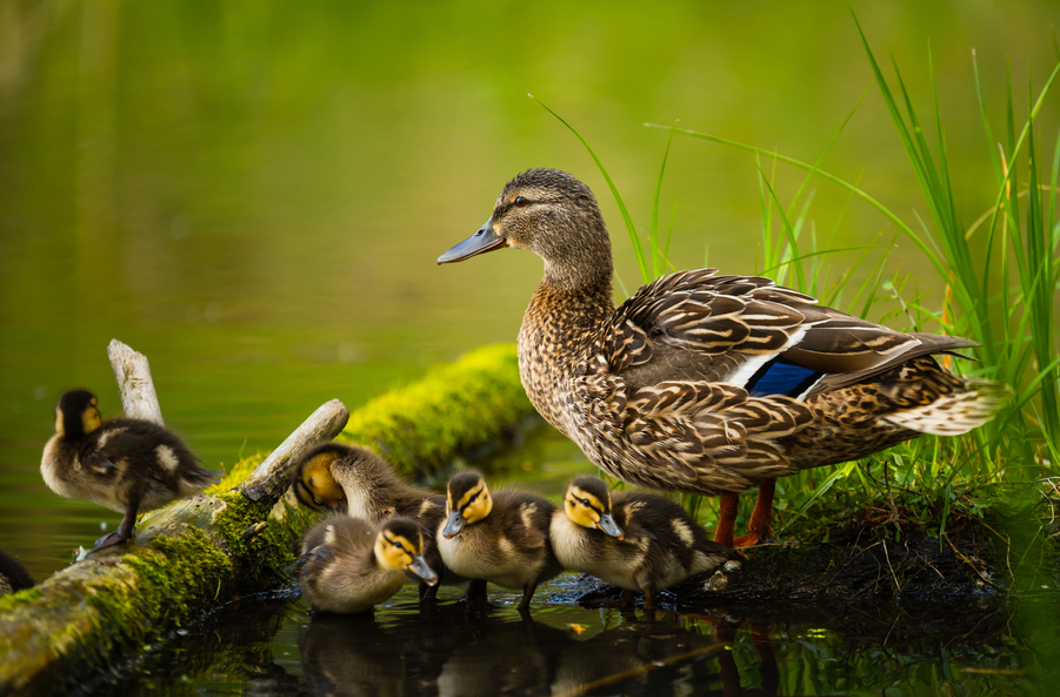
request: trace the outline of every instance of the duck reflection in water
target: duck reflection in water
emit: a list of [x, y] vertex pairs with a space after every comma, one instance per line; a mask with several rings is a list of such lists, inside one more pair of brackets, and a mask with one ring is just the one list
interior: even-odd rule
[[[460, 603], [448, 603], [422, 608], [419, 615], [373, 616], [316, 615], [298, 639], [305, 679], [313, 693], [336, 695], [437, 695], [469, 697], [480, 695], [525, 694], [577, 695], [590, 694], [652, 695], [667, 694], [734, 694], [741, 690], [731, 648], [732, 627], [726, 627], [728, 635], [715, 637], [709, 624], [683, 621], [680, 616], [662, 613], [656, 621], [635, 621], [611, 609], [595, 617], [618, 623], [583, 640], [565, 620], [570, 615], [539, 613], [553, 620], [553, 624], [515, 615], [513, 611], [468, 612]], [[759, 691], [754, 694], [775, 694], [775, 688]]]
[[444, 604], [428, 609], [429, 618], [408, 616], [383, 624], [376, 615], [348, 616], [325, 613], [315, 616], [299, 637], [304, 674], [309, 685], [317, 694], [344, 695], [492, 695], [537, 688], [549, 684], [560, 655], [572, 642], [568, 631], [521, 617], [497, 617], [487, 612], [467, 612], [461, 604]]

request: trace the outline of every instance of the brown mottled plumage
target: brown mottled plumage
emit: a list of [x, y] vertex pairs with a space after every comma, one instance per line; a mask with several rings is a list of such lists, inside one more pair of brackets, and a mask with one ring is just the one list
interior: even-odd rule
[[352, 614], [368, 611], [393, 596], [402, 586], [407, 573], [415, 574], [429, 584], [437, 584], [437, 577], [422, 557], [423, 537], [419, 523], [409, 518], [392, 517], [375, 527], [362, 519], [339, 514], [323, 520], [312, 528], [303, 539], [303, 552], [300, 562], [299, 582], [303, 594], [315, 610]]
[[592, 477], [580, 477], [568, 485], [562, 511], [556, 511], [551, 524], [550, 536], [554, 553], [565, 569], [591, 574], [607, 583], [624, 589], [622, 603], [628, 605], [635, 590], [645, 592], [644, 610], [654, 609], [654, 593], [679, 583], [694, 575], [712, 570], [737, 555], [734, 551], [709, 539], [706, 533], [679, 504], [658, 495], [632, 491], [620, 491], [612, 494], [602, 480]]
[[374, 525], [394, 516], [416, 519], [423, 528], [424, 556], [428, 565], [439, 574], [440, 583], [433, 586], [420, 583], [421, 598], [434, 599], [440, 584], [451, 585], [463, 583], [468, 580], [451, 572], [444, 563], [437, 549], [435, 535], [445, 519], [445, 497], [405, 483], [397, 476], [388, 462], [367, 447], [334, 443], [324, 443], [311, 449], [301, 456], [292, 487], [297, 499], [303, 504], [320, 511], [343, 510], [353, 517], [361, 518]]
[[716, 538], [731, 545], [736, 493], [761, 484], [759, 504], [752, 518], [751, 544], [767, 532], [773, 479], [803, 469], [853, 460], [925, 433], [961, 434], [987, 421], [1007, 396], [1007, 388], [996, 383], [954, 376], [929, 356], [977, 345], [965, 338], [898, 332], [815, 303], [815, 299], [761, 277], [719, 276], [714, 269], [679, 272], [647, 284], [616, 309], [612, 297], [612, 262], [609, 235], [591, 190], [572, 176], [559, 170], [533, 169], [516, 176], [502, 190], [490, 219], [475, 235], [439, 257], [439, 263], [453, 262], [503, 247], [530, 249], [544, 260], [544, 276], [527, 309], [519, 336], [520, 371], [529, 399], [549, 422], [577, 443], [592, 462], [612, 476], [645, 487], [723, 496], [723, 518]]
[[448, 483], [446, 509], [448, 518], [445, 526], [437, 532], [437, 543], [443, 560], [452, 571], [473, 580], [468, 595], [473, 596], [484, 589], [485, 582], [524, 591], [519, 610], [526, 611], [537, 586], [562, 572], [562, 568], [553, 555], [549, 537], [549, 526], [555, 507], [546, 499], [530, 493], [504, 489], [491, 492], [480, 473], [469, 470], [452, 477]]
[[219, 478], [219, 473], [202, 469], [198, 460], [179, 437], [158, 424], [146, 420], [125, 418], [102, 421], [94, 394], [84, 390], [75, 390], [63, 394], [56, 407], [56, 433], [45, 446], [41, 464], [42, 475], [48, 487], [61, 496], [86, 500], [124, 514], [118, 530], [99, 539], [90, 553], [128, 541], [132, 537], [137, 513], [161, 508], [173, 501], [199, 494]]

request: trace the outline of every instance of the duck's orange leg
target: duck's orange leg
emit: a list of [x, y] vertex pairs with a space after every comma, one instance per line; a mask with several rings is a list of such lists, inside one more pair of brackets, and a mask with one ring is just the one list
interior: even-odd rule
[[776, 480], [772, 478], [764, 480], [760, 485], [758, 497], [748, 525], [749, 533], [735, 539], [732, 546], [737, 547], [752, 546], [765, 539], [772, 538], [774, 534], [770, 526], [772, 502], [774, 497]]
[[714, 541], [729, 548], [734, 548], [734, 527], [739, 505], [738, 493], [725, 492], [719, 496], [719, 519], [715, 534]]

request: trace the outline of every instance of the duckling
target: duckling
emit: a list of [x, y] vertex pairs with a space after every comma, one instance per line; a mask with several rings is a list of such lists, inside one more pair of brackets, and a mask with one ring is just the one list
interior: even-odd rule
[[521, 612], [526, 612], [537, 585], [559, 574], [563, 569], [553, 554], [549, 537], [549, 526], [555, 508], [548, 500], [533, 494], [503, 489], [491, 494], [482, 475], [478, 471], [469, 470], [453, 476], [448, 482], [446, 502], [447, 521], [436, 537], [444, 563], [456, 573], [475, 580], [469, 590], [469, 597], [482, 590], [484, 582], [492, 582], [503, 587], [523, 590], [523, 597], [518, 607]]
[[456, 585], [468, 580], [449, 570], [438, 551], [435, 535], [445, 518], [445, 496], [403, 483], [385, 460], [367, 447], [328, 442], [317, 446], [304, 453], [297, 467], [293, 487], [296, 498], [304, 505], [319, 511], [345, 510], [350, 516], [364, 519], [374, 526], [393, 516], [413, 518], [422, 526], [424, 542], [423, 554], [428, 566], [437, 572], [440, 581], [437, 585], [420, 584], [421, 599], [434, 599], [440, 585]]
[[[438, 257], [438, 264], [456, 262], [503, 248], [528, 249], [544, 260], [544, 274], [525, 313], [518, 339], [520, 375], [530, 401], [547, 421], [578, 444], [589, 460], [606, 473], [633, 485], [721, 497], [721, 517], [715, 539], [729, 546], [753, 544], [768, 534], [775, 479], [804, 469], [855, 460], [926, 433], [952, 435], [967, 432], [991, 419], [1011, 393], [1007, 385], [954, 375], [932, 358], [979, 345], [962, 337], [896, 331], [822, 305], [812, 297], [759, 276], [719, 275], [716, 269], [681, 271], [646, 284], [616, 308], [612, 290], [613, 256], [607, 227], [591, 189], [569, 173], [553, 169], [530, 169], [509, 180], [497, 199], [490, 218], [474, 235]], [[739, 493], [759, 486], [759, 495], [746, 538], [732, 538]]]
[[0, 549], [0, 595], [17, 592], [35, 585], [32, 578], [22, 564], [16, 559]]
[[694, 575], [712, 570], [737, 554], [732, 549], [711, 540], [703, 529], [679, 504], [659, 495], [623, 490], [613, 496], [604, 481], [593, 477], [581, 477], [570, 483], [565, 494], [562, 511], [555, 511], [550, 530], [552, 547], [559, 562], [568, 570], [588, 573], [612, 585], [623, 588], [622, 605], [629, 605], [634, 591], [641, 590], [645, 593], [644, 611], [653, 610], [655, 592], [679, 583]]
[[423, 537], [419, 522], [405, 517], [393, 517], [374, 527], [364, 520], [344, 515], [335, 515], [316, 524], [304, 537], [299, 578], [301, 590], [315, 610], [352, 614], [365, 612], [394, 595], [403, 585], [407, 571], [417, 575], [430, 585], [437, 585], [437, 577], [422, 557]]
[[102, 421], [95, 396], [87, 390], [74, 390], [61, 395], [56, 407], [55, 433], [45, 446], [40, 470], [48, 487], [61, 496], [86, 500], [124, 514], [118, 530], [99, 539], [90, 553], [127, 542], [132, 536], [138, 511], [147, 511], [160, 508], [175, 500], [199, 494], [220, 477], [220, 473], [202, 469], [198, 460], [179, 437], [151, 421], [123, 418]]

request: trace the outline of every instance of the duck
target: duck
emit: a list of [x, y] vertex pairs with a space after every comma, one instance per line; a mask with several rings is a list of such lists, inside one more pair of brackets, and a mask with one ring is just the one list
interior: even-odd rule
[[570, 482], [564, 496], [562, 509], [554, 513], [550, 529], [550, 538], [556, 558], [565, 569], [589, 574], [623, 590], [620, 604], [628, 607], [635, 591], [644, 591], [644, 608], [646, 612], [654, 609], [655, 593], [682, 582], [692, 576], [714, 570], [736, 556], [735, 551], [710, 539], [706, 531], [678, 504], [660, 495], [645, 492], [622, 490], [613, 495], [604, 481], [596, 477], [584, 476]]
[[55, 493], [68, 498], [81, 498], [125, 515], [117, 530], [99, 539], [89, 554], [130, 541], [134, 530], [137, 513], [158, 509], [176, 500], [196, 495], [220, 479], [221, 473], [202, 469], [198, 459], [179, 436], [154, 422], [140, 419], [118, 418], [102, 421], [97, 398], [90, 390], [67, 391], [59, 398], [55, 410], [55, 433], [45, 445], [41, 463], [41, 472], [46, 485]]
[[[729, 546], [751, 546], [771, 535], [770, 520], [776, 478], [807, 469], [855, 460], [926, 433], [954, 436], [990, 420], [1010, 394], [1006, 385], [955, 375], [935, 360], [979, 345], [963, 337], [900, 332], [819, 304], [814, 298], [761, 276], [723, 275], [713, 268], [675, 272], [642, 286], [617, 308], [612, 293], [613, 259], [607, 227], [591, 189], [568, 172], [538, 167], [518, 174], [504, 186], [487, 221], [472, 236], [438, 257], [438, 264], [458, 262], [502, 248], [529, 249], [544, 261], [544, 274], [526, 309], [518, 337], [520, 377], [529, 399], [545, 420], [576, 443], [591, 462], [612, 477], [641, 487], [719, 497], [720, 518], [714, 539]], [[739, 494], [757, 486], [760, 492], [745, 536], [733, 538]]]
[[556, 507], [545, 498], [531, 493], [507, 489], [491, 492], [481, 472], [469, 469], [454, 475], [447, 484], [445, 525], [437, 533], [438, 548], [447, 567], [456, 573], [472, 580], [465, 598], [471, 600], [485, 595], [485, 583], [491, 582], [502, 587], [524, 591], [518, 610], [527, 613], [534, 592], [539, 584], [556, 576], [563, 571], [552, 550], [548, 529]]
[[363, 519], [344, 515], [335, 515], [317, 523], [304, 537], [299, 573], [299, 584], [303, 595], [310, 603], [314, 611], [353, 614], [369, 611], [398, 592], [405, 580], [407, 571], [413, 573], [431, 585], [437, 584], [437, 577], [422, 557], [423, 539], [420, 524], [411, 518], [393, 517], [374, 527]]
[[0, 596], [33, 587], [35, 583], [25, 567], [15, 558], [4, 551], [0, 549]]
[[348, 515], [366, 520], [374, 526], [393, 516], [412, 518], [420, 523], [423, 535], [423, 554], [428, 566], [438, 573], [439, 583], [431, 586], [421, 581], [419, 588], [421, 600], [434, 600], [440, 586], [465, 584], [468, 580], [452, 572], [443, 562], [434, 537], [445, 519], [445, 497], [428, 490], [409, 485], [401, 480], [387, 461], [370, 449], [361, 445], [329, 442], [315, 446], [304, 453], [296, 466], [292, 488], [296, 499], [302, 504], [316, 511], [345, 511]]

